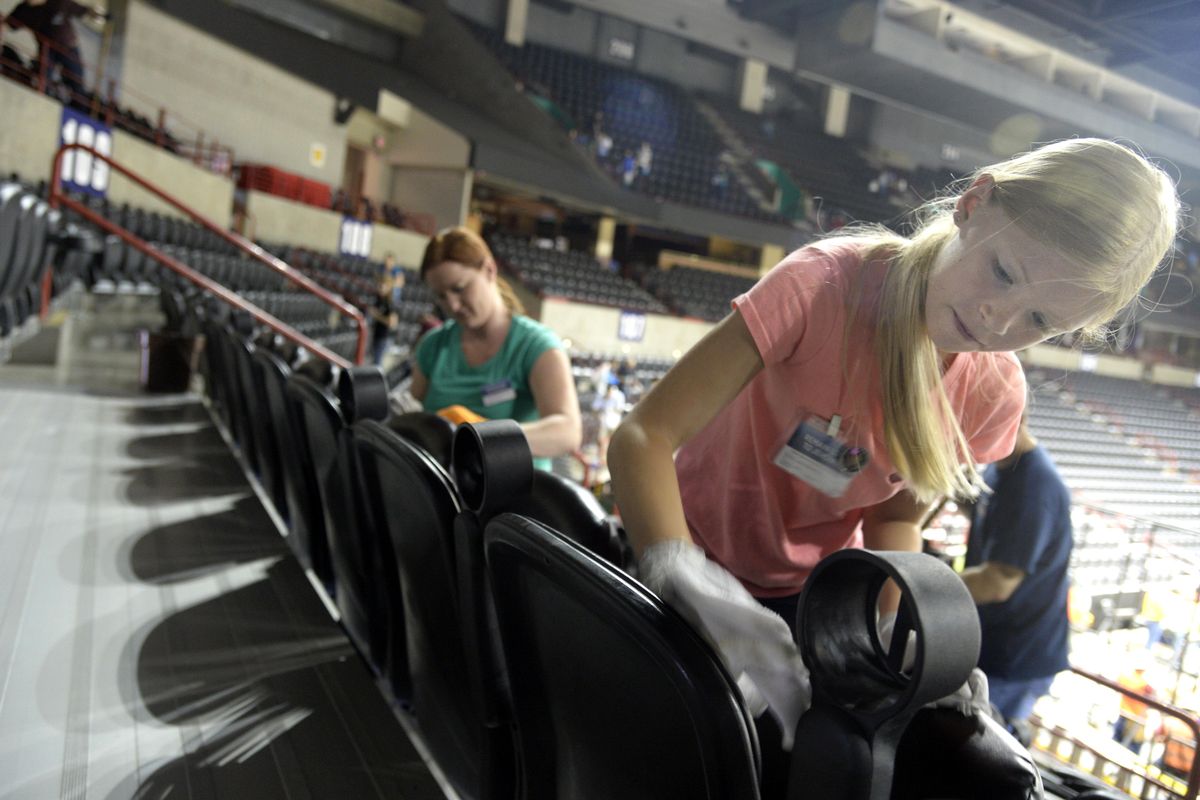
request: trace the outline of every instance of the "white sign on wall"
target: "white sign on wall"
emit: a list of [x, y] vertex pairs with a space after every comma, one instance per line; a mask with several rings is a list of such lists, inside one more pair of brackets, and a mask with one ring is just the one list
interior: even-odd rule
[[[60, 177], [66, 188], [102, 197], [106, 195], [110, 179], [110, 169], [107, 163], [94, 157], [91, 153], [81, 150], [70, 150], [63, 155]], [[60, 145], [71, 144], [85, 145], [106, 156], [111, 156], [113, 140], [111, 130], [107, 125], [75, 110], [64, 107], [60, 125]]]
[[310, 146], [309, 159], [310, 165], [316, 168], [323, 168], [326, 162], [327, 149], [324, 144], [318, 143], [312, 143]]
[[338, 248], [340, 254], [367, 258], [371, 252], [373, 235], [373, 227], [371, 223], [349, 217], [344, 217], [341, 225]]
[[645, 314], [636, 312], [622, 311], [619, 318], [618, 331], [618, 338], [623, 341], [630, 341], [641, 342], [645, 334], [647, 319]]
[[608, 50], [608, 54], [613, 57], [628, 61], [633, 61], [635, 56], [635, 46], [633, 42], [628, 40], [617, 37], [612, 37], [609, 41]]

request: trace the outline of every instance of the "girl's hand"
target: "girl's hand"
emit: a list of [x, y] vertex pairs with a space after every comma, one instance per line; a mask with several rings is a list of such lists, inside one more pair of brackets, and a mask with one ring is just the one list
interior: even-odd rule
[[669, 540], [654, 544], [644, 551], [639, 566], [639, 579], [689, 621], [711, 644], [729, 672], [736, 680], [751, 713], [756, 716], [768, 709], [780, 724], [783, 749], [791, 750], [797, 721], [812, 703], [809, 675], [787, 624], [780, 616], [760, 605], [728, 571], [708, 559], [696, 545], [682, 540]]

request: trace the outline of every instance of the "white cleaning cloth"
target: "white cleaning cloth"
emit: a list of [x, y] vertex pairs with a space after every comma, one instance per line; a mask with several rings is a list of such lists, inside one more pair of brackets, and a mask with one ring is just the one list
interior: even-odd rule
[[[977, 667], [972, 670], [966, 682], [954, 692], [929, 704], [934, 707], [954, 708], [965, 716], [970, 716], [978, 710], [986, 715], [990, 713], [989, 689], [986, 675]], [[896, 616], [894, 612], [883, 616], [876, 622], [880, 642], [886, 651], [890, 648]], [[916, 632], [911, 630], [908, 633], [902, 665], [902, 670], [906, 672], [912, 669], [915, 658], [915, 648]]]
[[639, 579], [687, 619], [714, 647], [728, 670], [736, 679], [748, 707], [755, 716], [768, 709], [780, 724], [784, 750], [791, 750], [796, 725], [801, 715], [812, 704], [809, 675], [787, 624], [780, 616], [760, 605], [728, 571], [708, 559], [700, 548], [684, 540], [670, 540], [647, 547], [639, 563]]

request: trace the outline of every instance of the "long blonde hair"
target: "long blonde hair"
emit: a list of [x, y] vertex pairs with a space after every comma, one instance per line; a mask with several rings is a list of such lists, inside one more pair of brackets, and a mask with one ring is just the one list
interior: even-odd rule
[[[1104, 139], [1083, 138], [1056, 142], [976, 172], [960, 183], [962, 189], [986, 174], [995, 181], [990, 197], [1019, 229], [1083, 268], [1084, 278], [1075, 283], [1096, 293], [1096, 311], [1082, 331], [1093, 338], [1101, 335], [1109, 321], [1134, 300], [1173, 244], [1181, 210], [1174, 183], [1161, 169], [1130, 148]], [[931, 271], [942, 248], [957, 234], [952, 215], [957, 193], [930, 202], [918, 211], [918, 228], [909, 239], [879, 226], [861, 228], [850, 234], [863, 245], [864, 259], [886, 258], [891, 261], [882, 290], [875, 350], [880, 368], [886, 438], [892, 461], [918, 499], [928, 501], [940, 496], [976, 497], [981, 483], [965, 437], [943, 387], [940, 355], [926, 332], [925, 301]]]
[[[447, 261], [453, 261], [474, 269], [481, 269], [488, 259], [495, 260], [493, 255], [486, 243], [477, 233], [465, 227], [458, 226], [442, 230], [430, 240], [425, 250], [419, 270], [419, 277], [424, 280], [428, 271]], [[505, 278], [499, 274], [499, 267], [497, 263], [496, 287], [503, 305], [512, 315], [526, 315], [525, 309], [515, 292]]]

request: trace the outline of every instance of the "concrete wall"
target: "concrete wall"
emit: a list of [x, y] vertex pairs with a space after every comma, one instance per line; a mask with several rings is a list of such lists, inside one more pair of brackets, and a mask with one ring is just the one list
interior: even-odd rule
[[[7, 80], [0, 80], [0, 106], [4, 111], [4, 119], [0, 129], [0, 174], [14, 172], [27, 181], [49, 180], [52, 157], [57, 149], [62, 108], [59, 103]], [[142, 177], [177, 196], [180, 200], [223, 227], [228, 227], [232, 211], [233, 185], [229, 179], [209, 172], [120, 130], [114, 131], [113, 156], [120, 163]], [[113, 170], [108, 195], [109, 200], [177, 216], [183, 215]]]
[[[115, 131], [113, 149], [115, 159], [138, 175], [175, 196], [181, 201], [223, 228], [229, 228], [232, 213], [234, 186], [230, 178], [212, 173], [122, 131]], [[109, 200], [179, 217], [190, 218], [114, 171], [108, 193]]]
[[6, 79], [0, 79], [0, 109], [2, 109], [3, 121], [0, 125], [0, 174], [16, 173], [23, 179], [29, 181], [45, 180], [50, 176], [52, 158], [57, 149], [59, 125], [62, 109], [59, 103]]
[[595, 53], [597, 45], [597, 30], [599, 15], [592, 11], [574, 7], [565, 13], [557, 9], [531, 2], [527, 22], [526, 41], [557, 48], [589, 57]]
[[390, 252], [394, 254], [399, 265], [412, 269], [418, 269], [429, 239], [421, 234], [388, 226], [377, 225], [374, 230], [371, 259], [381, 261], [386, 253]]
[[1147, 366], [1135, 358], [1102, 354], [1088, 354], [1076, 349], [1042, 344], [1027, 349], [1018, 354], [1025, 366], [1038, 366], [1069, 371], [1087, 371], [1106, 376], [1134, 380], [1142, 380]]
[[1165, 364], [1154, 364], [1151, 370], [1150, 375], [1152, 383], [1187, 387], [1191, 388], [1200, 385], [1200, 374], [1193, 370]]
[[438, 229], [459, 224], [466, 219], [472, 184], [472, 174], [470, 170], [446, 168], [396, 167], [389, 195], [394, 203], [403, 208], [433, 214]]
[[1025, 367], [1043, 367], [1053, 369], [1061, 369], [1067, 371], [1075, 371], [1079, 369], [1080, 357], [1081, 353], [1073, 349], [1048, 345], [1036, 345], [1020, 352], [1018, 356]]
[[470, 167], [471, 143], [463, 136], [412, 106], [403, 127], [394, 127], [384, 158], [392, 170], [386, 196], [401, 208], [433, 214], [439, 228], [460, 224], [465, 220], [473, 182], [473, 173]]
[[389, 141], [388, 160], [394, 165], [410, 165], [426, 167], [465, 167], [470, 163], [471, 143], [466, 137], [414, 107], [410, 107], [406, 122]]
[[[341, 181], [346, 142], [346, 128], [333, 123], [335, 96], [245, 52], [217, 40], [140, 1], [130, 4], [123, 73], [126, 88], [122, 101], [155, 120], [160, 104], [169, 107], [168, 124], [178, 136], [191, 139], [202, 129], [206, 140], [216, 139], [234, 149], [237, 161], [268, 164], [337, 186]], [[326, 154], [323, 166], [310, 164], [310, 148], [315, 144], [324, 146]]]
[[[480, 24], [495, 28], [502, 26], [505, 16], [507, 5], [507, 0], [448, 0], [447, 4], [450, 9]], [[531, 5], [530, 12], [531, 16], [536, 6]]]
[[[932, 167], [943, 166], [957, 170], [968, 170], [996, 161], [989, 147], [989, 134], [949, 121], [936, 119], [894, 106], [881, 103], [874, 105], [867, 137], [871, 149], [882, 160], [904, 167], [923, 165]], [[959, 158], [952, 160], [943, 159], [942, 145], [951, 145], [959, 150]], [[907, 158], [912, 159], [912, 164], [901, 163]]]
[[[248, 231], [256, 239], [270, 243], [281, 243], [327, 252], [337, 252], [343, 218], [340, 214], [256, 191], [247, 191], [246, 196], [246, 209], [251, 218], [252, 230]], [[418, 267], [428, 239], [420, 234], [376, 224], [373, 234], [371, 260], [382, 260], [385, 253], [392, 252], [400, 265], [411, 268]]]
[[732, 57], [720, 59], [698, 52], [688, 52], [688, 42], [679, 37], [644, 27], [640, 32], [636, 62], [637, 71], [686, 87], [732, 96], [737, 95], [738, 61]]
[[1094, 372], [1099, 375], [1132, 380], [1142, 380], [1147, 366], [1137, 359], [1125, 357], [1108, 355], [1097, 355]]
[[575, 303], [556, 298], [549, 298], [542, 302], [540, 320], [564, 339], [570, 340], [572, 349], [582, 351], [596, 351], [614, 353], [627, 352], [635, 356], [652, 357], [674, 357], [689, 349], [713, 327], [712, 323], [667, 316], [648, 314], [645, 334], [641, 342], [626, 342], [619, 339], [617, 334], [620, 313], [619, 309]]

